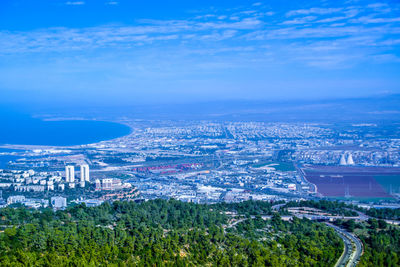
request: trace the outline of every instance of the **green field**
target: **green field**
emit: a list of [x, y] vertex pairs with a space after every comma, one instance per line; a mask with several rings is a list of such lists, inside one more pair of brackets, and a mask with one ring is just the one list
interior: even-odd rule
[[[295, 168], [292, 162], [264, 162], [262, 163], [261, 163], [253, 165], [254, 168], [259, 168], [271, 165], [270, 167], [272, 167], [276, 169], [278, 171], [295, 171]], [[278, 165], [275, 165], [276, 164]]]
[[[385, 189], [387, 193], [390, 193], [390, 191], [393, 193], [400, 193], [400, 175], [381, 175], [377, 176], [374, 176], [374, 179]], [[391, 190], [390, 188], [391, 186]]]

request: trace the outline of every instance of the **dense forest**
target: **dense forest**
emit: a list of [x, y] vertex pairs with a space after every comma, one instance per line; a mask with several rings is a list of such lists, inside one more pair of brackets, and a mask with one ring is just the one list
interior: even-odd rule
[[[238, 203], [222, 203], [211, 205], [202, 205], [171, 200], [154, 200], [141, 203], [129, 202], [105, 203], [97, 207], [87, 207], [83, 205], [72, 206], [65, 210], [55, 211], [49, 209], [35, 210], [22, 207], [8, 207], [0, 210], [0, 266], [188, 266], [334, 266], [343, 251], [343, 242], [332, 229], [321, 223], [295, 218], [289, 221], [281, 220], [280, 213], [272, 212], [272, 203], [259, 201], [249, 201]], [[372, 218], [365, 222], [358, 223], [353, 220], [338, 220], [336, 224], [353, 232], [361, 239], [364, 245], [364, 252], [359, 266], [400, 266], [400, 227], [388, 225], [384, 220]], [[286, 207], [295, 206], [309, 206], [339, 214], [348, 213], [348, 207], [336, 202], [312, 202], [289, 203]], [[384, 210], [380, 216], [391, 217], [391, 211]]]
[[235, 204], [202, 205], [182, 202], [174, 200], [154, 200], [141, 203], [123, 202], [105, 203], [98, 207], [90, 208], [80, 204], [62, 211], [54, 212], [50, 209], [39, 211], [22, 208], [5, 208], [0, 211], [0, 224], [3, 230], [0, 234], [0, 266], [192, 266], [216, 265], [221, 266], [333, 266], [341, 254], [343, 245], [341, 240], [332, 229], [320, 223], [296, 219], [290, 222], [283, 221], [277, 213], [269, 220], [262, 219], [260, 215], [271, 213], [271, 204], [267, 202], [255, 202], [251, 201]]
[[361, 256], [360, 266], [380, 266], [385, 267], [400, 266], [400, 262], [399, 258], [400, 252], [400, 232], [399, 228], [391, 227], [386, 227], [378, 230], [374, 229], [369, 229], [365, 234], [361, 234], [359, 238], [363, 241], [364, 247], [364, 253], [362, 257]]
[[383, 219], [399, 220], [400, 218], [400, 209], [395, 209], [385, 208], [379, 209], [371, 208], [366, 211], [366, 214], [373, 217]]

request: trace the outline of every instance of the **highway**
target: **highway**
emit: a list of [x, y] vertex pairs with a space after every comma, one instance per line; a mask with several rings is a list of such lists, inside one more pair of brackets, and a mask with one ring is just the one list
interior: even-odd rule
[[326, 225], [333, 228], [338, 234], [342, 239], [344, 243], [344, 250], [341, 256], [335, 265], [335, 267], [352, 267], [357, 265], [362, 254], [363, 250], [362, 243], [357, 237], [343, 229], [329, 223], [326, 223]]
[[[328, 222], [325, 222], [326, 225], [334, 229], [335, 231], [340, 237], [343, 241], [344, 245], [344, 250], [341, 256], [335, 265], [335, 267], [353, 267], [357, 265], [363, 252], [363, 247], [362, 243], [356, 236], [349, 232]], [[233, 227], [242, 222], [248, 219], [246, 218], [242, 218], [233, 222], [227, 226], [224, 229]], [[308, 217], [303, 214], [296, 214], [292, 215], [281, 216], [283, 220], [289, 220], [293, 218], [293, 216], [300, 217]], [[277, 205], [273, 206], [273, 210], [278, 210], [282, 207], [280, 203]], [[267, 219], [271, 219], [272, 215], [262, 215], [261, 217], [265, 220]], [[321, 216], [312, 216], [308, 219], [314, 220]], [[362, 217], [363, 214], [359, 214], [359, 217]], [[369, 218], [364, 215], [364, 219]], [[256, 216], [251, 216], [252, 219]], [[324, 217], [330, 217], [328, 216], [322, 216]], [[337, 220], [336, 216], [331, 216], [336, 218]]]

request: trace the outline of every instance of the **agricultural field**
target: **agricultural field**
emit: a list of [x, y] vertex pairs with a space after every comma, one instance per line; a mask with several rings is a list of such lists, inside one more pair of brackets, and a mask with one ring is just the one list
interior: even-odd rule
[[310, 182], [316, 185], [318, 193], [319, 193], [327, 197], [345, 197], [366, 198], [370, 199], [375, 198], [393, 198], [392, 194], [398, 193], [400, 185], [400, 168], [364, 167], [320, 166], [307, 166], [302, 168], [305, 178]]
[[269, 167], [273, 168], [278, 171], [284, 171], [282, 172], [289, 171], [294, 171], [296, 170], [292, 162], [265, 162], [263, 163], [259, 163], [255, 165], [252, 166], [255, 168], [262, 168]]
[[400, 194], [400, 175], [378, 175], [374, 176], [374, 178], [386, 191], [386, 192], [396, 194]]

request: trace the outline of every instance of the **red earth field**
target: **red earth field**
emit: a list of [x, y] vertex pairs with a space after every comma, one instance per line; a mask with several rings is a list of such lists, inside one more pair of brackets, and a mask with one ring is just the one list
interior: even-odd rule
[[349, 196], [353, 197], [378, 198], [391, 198], [391, 195], [375, 180], [374, 176], [383, 175], [400, 175], [400, 168], [367, 167], [355, 167], [333, 166], [304, 166], [301, 170], [308, 181], [316, 185], [318, 193], [330, 197], [342, 197]]

